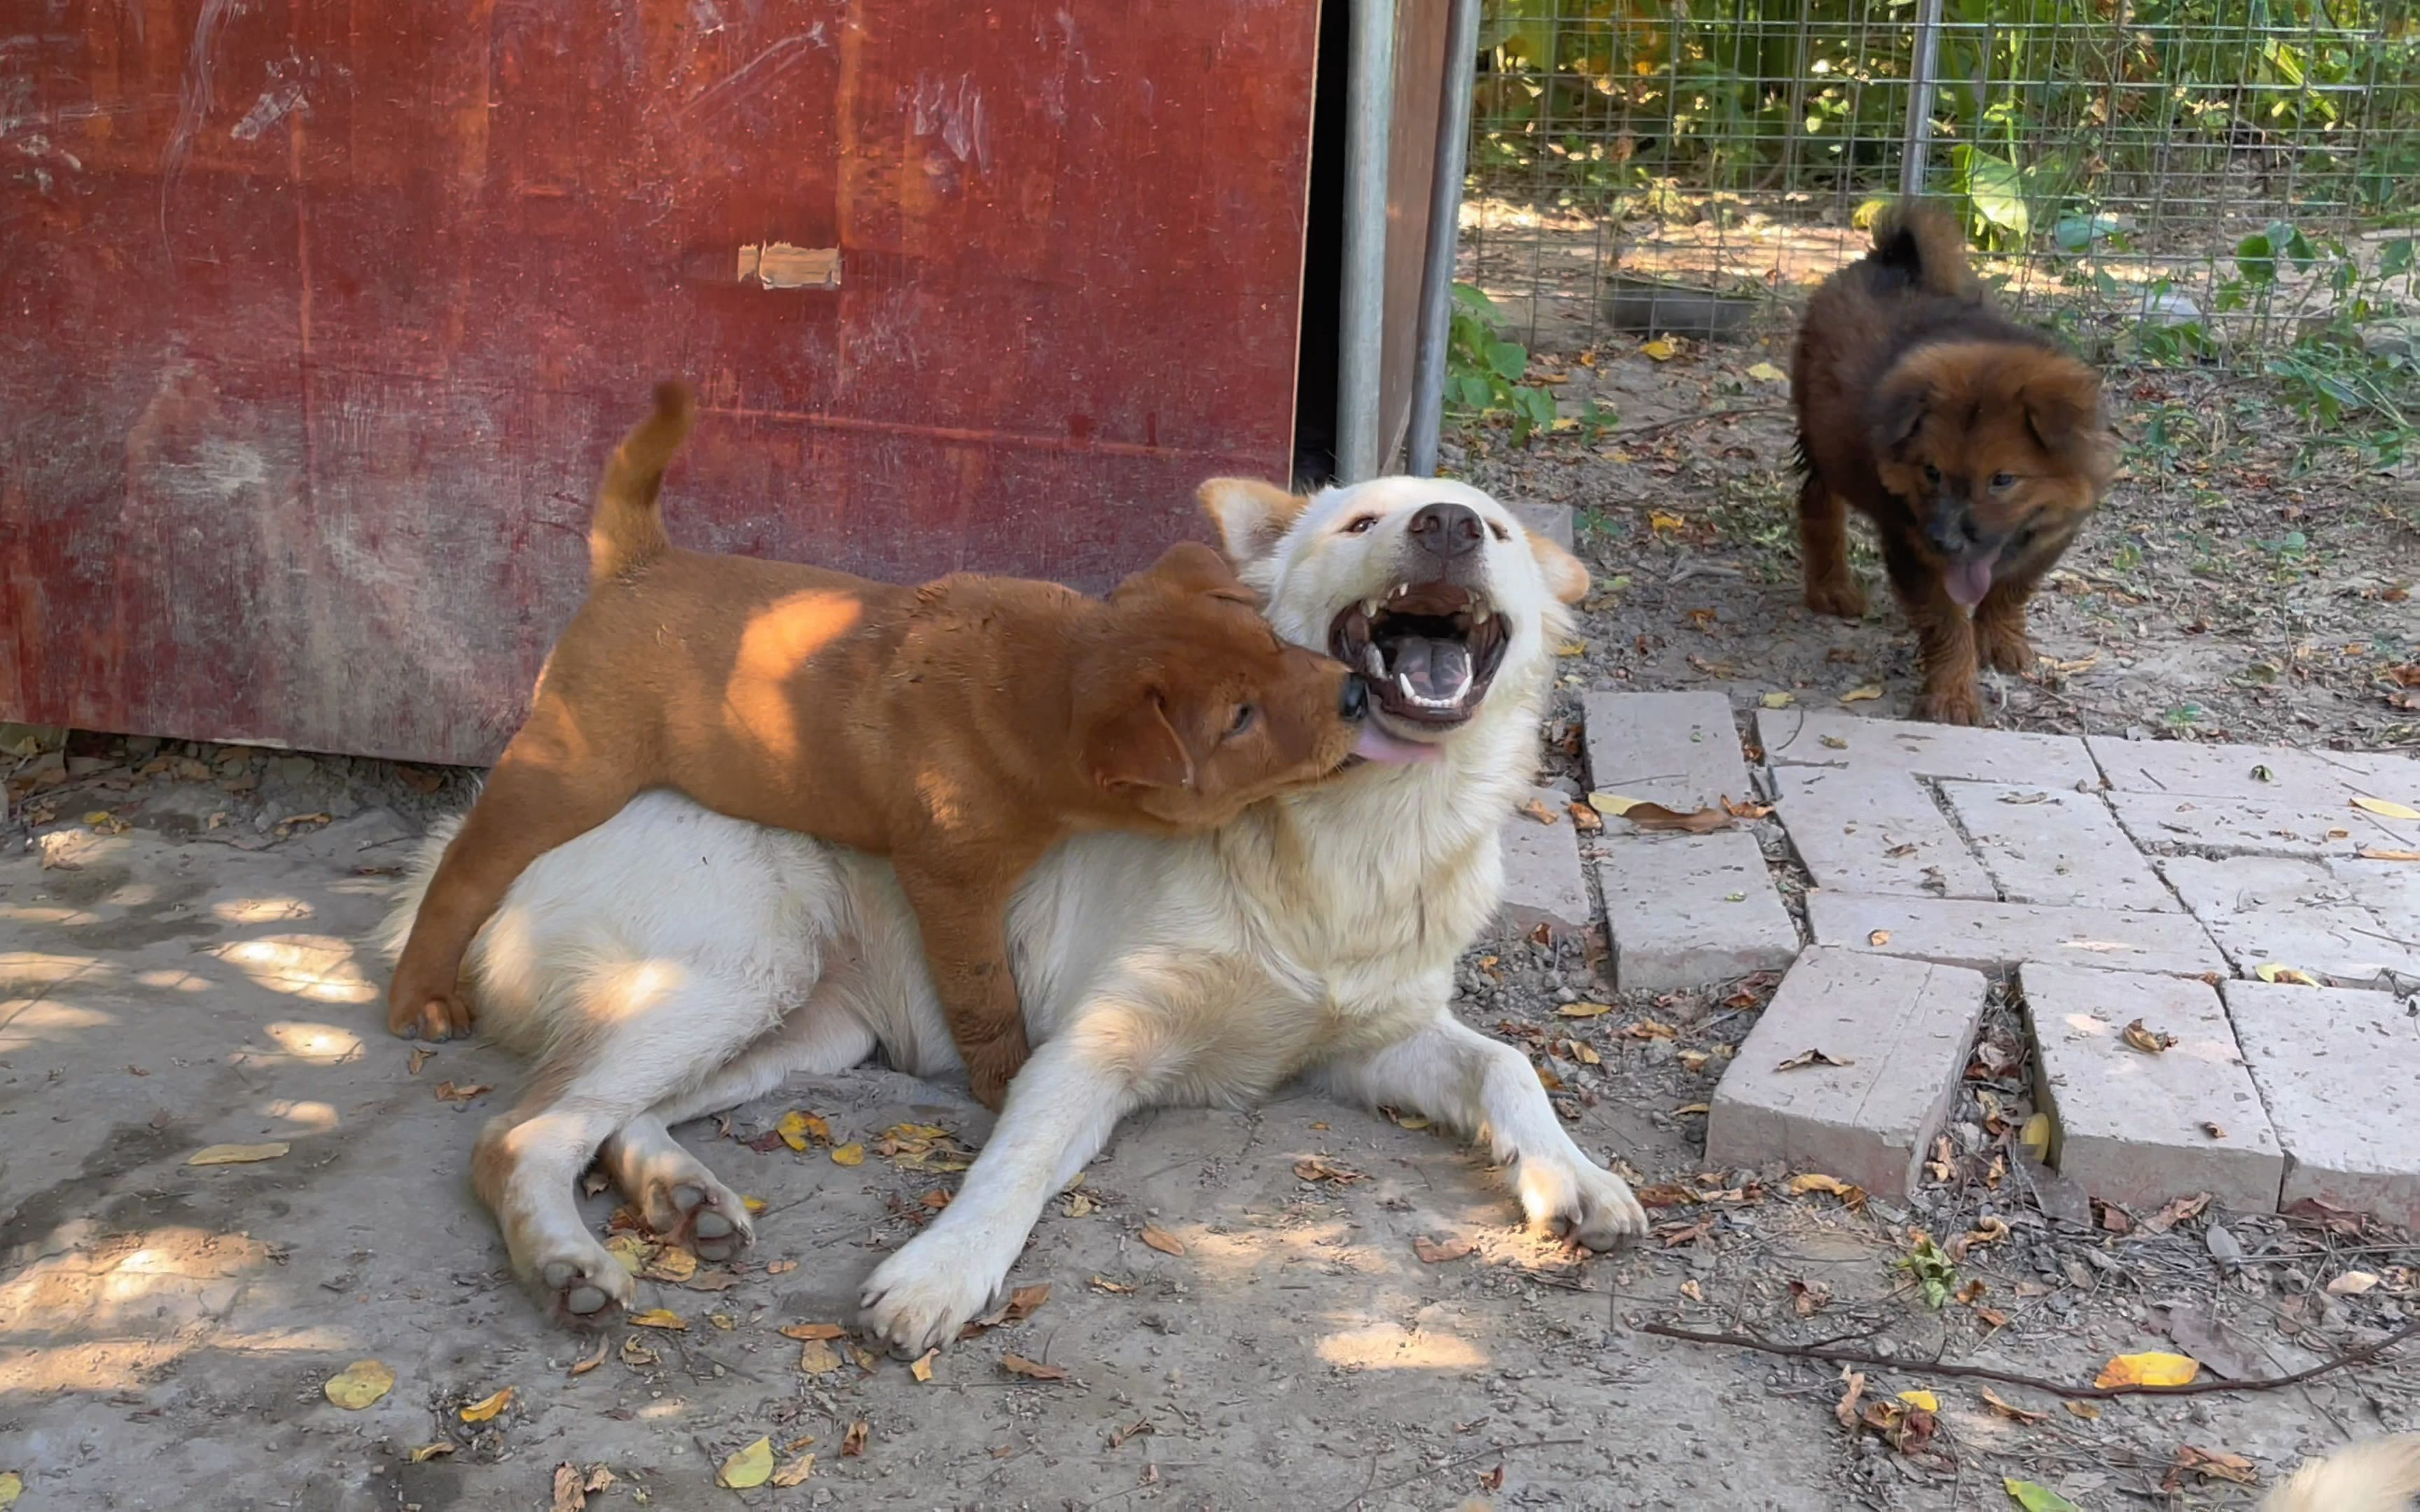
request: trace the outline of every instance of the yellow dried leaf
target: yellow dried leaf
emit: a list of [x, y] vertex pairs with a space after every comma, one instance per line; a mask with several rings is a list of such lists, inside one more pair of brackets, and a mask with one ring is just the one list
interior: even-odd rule
[[1588, 798], [1588, 804], [1601, 814], [1621, 817], [1642, 800], [1606, 792], [1592, 792]]
[[1423, 1236], [1416, 1236], [1413, 1241], [1413, 1247], [1417, 1257], [1424, 1264], [1441, 1264], [1464, 1257], [1474, 1252], [1476, 1246], [1468, 1240], [1453, 1239], [1439, 1242]]
[[645, 1271], [656, 1246], [635, 1233], [621, 1233], [611, 1236], [604, 1245], [629, 1274], [636, 1276]]
[[2301, 969], [2273, 962], [2262, 964], [2256, 967], [2256, 975], [2262, 982], [2301, 985], [2316, 987], [2321, 984], [2314, 976]]
[[1807, 1173], [1792, 1177], [1785, 1183], [1785, 1190], [1791, 1195], [1801, 1196], [1819, 1192], [1836, 1196], [1853, 1206], [1864, 1202], [1866, 1195], [1862, 1188], [1826, 1174]]
[[715, 1312], [707, 1315], [709, 1323], [719, 1331], [731, 1331], [737, 1328], [737, 1320], [733, 1315], [721, 1312]]
[[290, 1144], [284, 1142], [270, 1142], [258, 1144], [224, 1144], [206, 1147], [189, 1157], [185, 1164], [189, 1166], [206, 1166], [263, 1162], [282, 1157], [290, 1151]]
[[1552, 825], [1559, 822], [1559, 813], [1542, 800], [1532, 799], [1519, 806], [1517, 811], [1542, 825]]
[[1939, 1401], [1935, 1394], [1929, 1390], [1914, 1389], [1898, 1393], [1898, 1400], [1923, 1411], [1934, 1412], [1939, 1412]]
[[846, 1331], [842, 1325], [821, 1322], [810, 1322], [783, 1326], [777, 1331], [783, 1336], [799, 1340], [830, 1340], [844, 1337]]
[[1045, 1381], [1060, 1381], [1068, 1379], [1068, 1371], [1063, 1367], [1042, 1364], [1014, 1353], [1003, 1353], [1001, 1363], [1009, 1373], [1029, 1379]]
[[396, 1379], [393, 1370], [379, 1360], [366, 1359], [354, 1362], [325, 1382], [323, 1390], [328, 1399], [337, 1407], [351, 1411], [365, 1409], [385, 1396], [394, 1386]]
[[504, 1412], [513, 1399], [515, 1388], [507, 1386], [476, 1402], [461, 1408], [458, 1414], [462, 1422], [476, 1423], [489, 1421]]
[[1155, 1226], [1146, 1226], [1140, 1232], [1140, 1240], [1149, 1247], [1173, 1257], [1180, 1257], [1186, 1254], [1186, 1246], [1173, 1236]]
[[855, 1166], [861, 1165], [866, 1156], [862, 1143], [852, 1142], [832, 1149], [830, 1153], [832, 1162], [845, 1166]]
[[672, 1246], [663, 1246], [647, 1262], [640, 1273], [646, 1279], [676, 1283], [687, 1281], [697, 1273], [700, 1263], [696, 1256], [685, 1250]]
[[845, 1433], [841, 1452], [844, 1457], [857, 1457], [861, 1455], [869, 1434], [869, 1424], [865, 1419], [854, 1420]]
[[1639, 349], [1642, 354], [1658, 363], [1668, 361], [1677, 355], [1679, 347], [1672, 340], [1657, 338], [1642, 344]]
[[1787, 691], [1773, 691], [1762, 694], [1760, 701], [1764, 708], [1776, 710], [1788, 707], [1795, 702], [1794, 694]]
[[1988, 1385], [1979, 1392], [1983, 1400], [1996, 1414], [2017, 1422], [2029, 1425], [2044, 1421], [2048, 1416], [2047, 1412], [2025, 1410], [2005, 1400], [1996, 1395]]
[[2381, 1277], [2376, 1273], [2357, 1270], [2345, 1272], [2326, 1284], [2325, 1292], [2331, 1296], [2362, 1295], [2381, 1284]]
[[2350, 799], [2353, 805], [2366, 810], [2388, 819], [2403, 821], [2420, 821], [2420, 810], [2406, 805], [2389, 800], [2364, 795]]
[[689, 1325], [683, 1318], [669, 1309], [656, 1307], [631, 1316], [628, 1320], [632, 1326], [671, 1331], [686, 1331]]
[[407, 1458], [408, 1462], [415, 1464], [425, 1463], [456, 1453], [458, 1446], [452, 1443], [441, 1441], [417, 1446], [409, 1451]]
[[599, 1337], [596, 1349], [588, 1355], [575, 1362], [567, 1370], [567, 1375], [575, 1378], [588, 1373], [600, 1366], [612, 1348], [611, 1337]]
[[933, 1372], [933, 1362], [938, 1355], [939, 1348], [929, 1350], [910, 1364], [911, 1376], [920, 1383], [930, 1383]]
[[2046, 1162], [2053, 1131], [2052, 1120], [2047, 1113], [2036, 1113], [2027, 1119], [2020, 1132], [2019, 1142], [2030, 1153], [2037, 1163]]
[[1564, 1084], [1560, 1076], [1549, 1069], [1543, 1066], [1534, 1068], [1537, 1078], [1542, 1087], [1548, 1091], [1558, 1091], [1563, 1089]]
[[2360, 858], [2386, 861], [2404, 862], [2420, 862], [2420, 850], [2362, 846], [2355, 852]]
[[1578, 640], [1571, 640], [1559, 643], [1555, 647], [1554, 654], [1559, 657], [1570, 658], [1583, 656], [1586, 651], [1585, 642]]
[[1577, 1001], [1559, 1005], [1556, 1011], [1559, 1016], [1576, 1019], [1597, 1017], [1612, 1011], [1612, 1005], [1585, 1001]]
[[2200, 1371], [2200, 1364], [2190, 1356], [2157, 1351], [2115, 1356], [2101, 1371], [2095, 1381], [2096, 1386], [2104, 1388], [2123, 1385], [2160, 1386], [2179, 1386], [2190, 1383]]
[[14, 1505], [22, 1495], [23, 1488], [22, 1477], [18, 1472], [0, 1473], [0, 1512]]
[[826, 1144], [830, 1143], [830, 1133], [828, 1123], [822, 1117], [793, 1109], [784, 1114], [776, 1127], [776, 1132], [785, 1145], [795, 1151], [804, 1151], [811, 1142]]
[[774, 1457], [768, 1437], [757, 1440], [728, 1457], [721, 1464], [717, 1473], [718, 1484], [729, 1489], [743, 1489], [763, 1486], [770, 1479], [774, 1467]]
[[1703, 1103], [1694, 1103], [1680, 1106], [1673, 1111], [1676, 1117], [1698, 1117], [1710, 1115], [1710, 1104]]
[[1883, 696], [1884, 690], [1879, 685], [1866, 685], [1853, 689], [1839, 696], [1839, 702], [1844, 704], [1879, 700]]
[[1094, 1274], [1090, 1279], [1090, 1285], [1095, 1289], [1113, 1294], [1131, 1294], [1137, 1289], [1134, 1286], [1114, 1281], [1098, 1274]]
[[1888, 945], [1892, 937], [1891, 932], [1885, 929], [1877, 929], [1870, 932], [1869, 937], [1869, 946], [1879, 948]]
[[1786, 380], [1788, 376], [1772, 363], [1761, 362], [1750, 366], [1746, 371], [1746, 377], [1764, 382], [1777, 382]]
[[830, 1344], [821, 1339], [810, 1339], [802, 1345], [799, 1366], [803, 1373], [813, 1376], [824, 1374], [841, 1367], [844, 1363], [842, 1358]]
[[789, 1488], [801, 1484], [813, 1475], [817, 1456], [810, 1452], [801, 1455], [776, 1470], [770, 1477], [770, 1483], [777, 1488]]
[[743, 1196], [742, 1200], [743, 1207], [748, 1213], [752, 1215], [764, 1213], [768, 1206], [766, 1200], [759, 1197]]
[[1573, 1040], [1569, 1044], [1575, 1059], [1584, 1064], [1594, 1066], [1602, 1064], [1602, 1058], [1598, 1052], [1587, 1043]]
[[660, 1356], [635, 1335], [627, 1335], [623, 1338], [618, 1354], [625, 1364], [634, 1368], [649, 1366], [659, 1363]]
[[2145, 1054], [2157, 1055], [2175, 1045], [2179, 1041], [2175, 1035], [2148, 1029], [2141, 1018], [2129, 1022], [2122, 1031], [2123, 1041], [2128, 1046]]
[[1068, 1195], [1066, 1211], [1068, 1217], [1078, 1218], [1086, 1216], [1096, 1211], [1098, 1204], [1086, 1194], [1076, 1192]]

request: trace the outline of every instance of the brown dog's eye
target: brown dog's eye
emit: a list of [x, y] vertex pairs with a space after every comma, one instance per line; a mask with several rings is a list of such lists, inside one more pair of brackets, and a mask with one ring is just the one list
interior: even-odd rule
[[1377, 516], [1363, 516], [1351, 520], [1344, 528], [1344, 533], [1359, 535], [1366, 533], [1377, 523]]
[[2005, 490], [2012, 486], [2016, 480], [2013, 475], [2004, 472], [1999, 472], [1994, 474], [1991, 480], [1991, 486], [1995, 490]]
[[1928, 483], [1938, 485], [1941, 481], [1942, 476], [1937, 467], [1928, 463], [1923, 471]]
[[1490, 522], [1490, 529], [1496, 539], [1500, 542], [1508, 542], [1512, 539], [1510, 531], [1502, 525], [1495, 522]]
[[1237, 707], [1225, 734], [1230, 738], [1240, 735], [1249, 729], [1257, 715], [1256, 705], [1247, 703]]

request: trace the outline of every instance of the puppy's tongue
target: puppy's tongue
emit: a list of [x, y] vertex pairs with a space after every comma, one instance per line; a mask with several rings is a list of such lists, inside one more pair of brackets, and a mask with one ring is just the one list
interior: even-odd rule
[[1436, 748], [1429, 744], [1400, 739], [1384, 732], [1373, 721], [1364, 724], [1352, 753], [1367, 762], [1382, 764], [1408, 764], [1436, 760], [1438, 753]]
[[1945, 586], [1950, 597], [1960, 606], [1970, 609], [1979, 604], [1989, 592], [1993, 579], [1993, 559], [1987, 558], [1956, 564], [1945, 574]]

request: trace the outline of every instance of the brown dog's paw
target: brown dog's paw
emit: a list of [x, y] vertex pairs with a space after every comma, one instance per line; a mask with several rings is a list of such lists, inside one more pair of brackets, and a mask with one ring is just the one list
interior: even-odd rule
[[1815, 612], [1853, 621], [1861, 620], [1867, 612], [1868, 601], [1865, 593], [1853, 576], [1809, 581], [1806, 587], [1806, 601], [1807, 608]]
[[1976, 627], [1978, 656], [1989, 666], [2008, 674], [2022, 674], [2034, 669], [2036, 656], [2022, 621], [1978, 621]]
[[1974, 687], [1969, 687], [1949, 690], [1929, 691], [1916, 698], [1911, 713], [1916, 719], [1962, 726], [1978, 726], [1985, 722], [1980, 703]]
[[468, 1003], [455, 994], [409, 992], [398, 990], [391, 995], [387, 1027], [396, 1037], [440, 1042], [455, 1037], [469, 1037], [473, 1021]]
[[1029, 1057], [1031, 1051], [1021, 1026], [996, 1039], [966, 1047], [963, 1053], [973, 1094], [987, 1108], [997, 1113], [1003, 1105], [1008, 1084]]

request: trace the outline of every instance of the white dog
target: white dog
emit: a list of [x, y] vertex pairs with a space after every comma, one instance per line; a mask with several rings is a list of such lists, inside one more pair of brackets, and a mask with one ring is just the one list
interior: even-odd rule
[[[1449, 482], [1392, 477], [1302, 499], [1262, 484], [1217, 479], [1201, 491], [1229, 551], [1282, 636], [1342, 657], [1370, 673], [1378, 727], [1426, 759], [1357, 767], [1330, 784], [1262, 805], [1218, 834], [1188, 841], [1104, 834], [1068, 842], [1029, 877], [1010, 915], [1013, 964], [1035, 1050], [954, 1201], [864, 1283], [864, 1327], [908, 1352], [947, 1342], [995, 1296], [1046, 1203], [1099, 1151], [1123, 1116], [1148, 1104], [1247, 1103], [1298, 1074], [1342, 1097], [1416, 1111], [1481, 1138], [1511, 1174], [1528, 1221], [1602, 1249], [1646, 1227], [1627, 1184], [1588, 1158], [1565, 1132], [1523, 1054], [1463, 1026], [1450, 1011], [1454, 963], [1497, 907], [1499, 827], [1532, 777], [1553, 644], [1588, 585], [1586, 569], [1478, 489]], [[518, 1272], [564, 1315], [594, 1319], [629, 1299], [630, 1279], [579, 1220], [574, 1183], [593, 1154], [651, 1221], [714, 1256], [750, 1237], [740, 1201], [670, 1137], [666, 1126], [763, 1094], [794, 1072], [835, 1072], [880, 1043], [894, 1066], [922, 1074], [954, 1068], [956, 1058], [926, 982], [913, 918], [882, 862], [714, 815], [658, 792], [532, 867], [480, 937], [466, 968], [488, 1031], [538, 1057], [530, 1090], [481, 1135], [473, 1183], [498, 1217]], [[391, 950], [406, 930], [443, 835], [434, 837], [392, 925]]]

